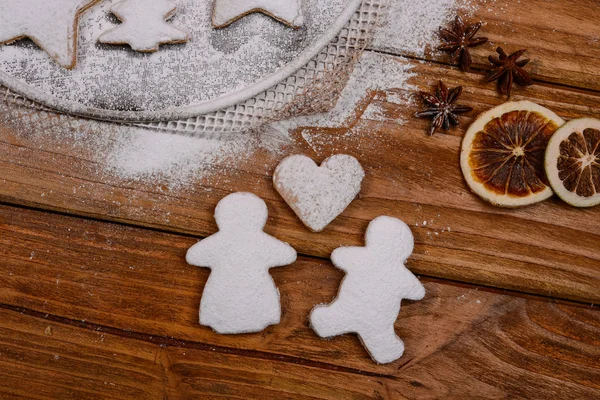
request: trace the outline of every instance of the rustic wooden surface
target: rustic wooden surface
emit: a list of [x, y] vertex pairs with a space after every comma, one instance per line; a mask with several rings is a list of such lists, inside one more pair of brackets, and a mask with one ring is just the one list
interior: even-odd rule
[[196, 324], [200, 294], [209, 272], [184, 263], [186, 249], [196, 242], [193, 238], [30, 210], [2, 207], [0, 212], [6, 219], [0, 230], [3, 264], [0, 305], [0, 376], [13, 384], [6, 386], [6, 394], [65, 394], [68, 399], [98, 393], [107, 398], [200, 398], [215, 396], [290, 398], [398, 398], [437, 397], [448, 398], [521, 396], [543, 398], [593, 398], [600, 393], [600, 319], [597, 311], [589, 307], [503, 293], [481, 287], [424, 279], [428, 295], [424, 301], [405, 304], [395, 326], [408, 345], [404, 358], [382, 367], [370, 362], [357, 338], [350, 335], [326, 342], [313, 335], [306, 318], [313, 305], [333, 299], [342, 274], [327, 261], [302, 257], [296, 265], [272, 271], [282, 295], [283, 322], [257, 335], [220, 336]]
[[[478, 113], [504, 101], [484, 79], [486, 57], [499, 44], [509, 51], [528, 48], [536, 85], [515, 91], [514, 99], [529, 99], [551, 108], [564, 118], [600, 117], [600, 6], [597, 1], [484, 0], [473, 17], [489, 23], [481, 31], [495, 43], [474, 50], [475, 71], [467, 75], [448, 65], [446, 55], [427, 55], [425, 62], [405, 53], [417, 74], [411, 83], [428, 91], [441, 76], [449, 85], [465, 85], [464, 103], [476, 108], [459, 130], [426, 137], [427, 122], [410, 117], [415, 110], [389, 102], [385, 92], [366, 93], [353, 118], [336, 129], [303, 127], [294, 132], [295, 143], [282, 154], [258, 153], [232, 170], [217, 171], [221, 178], [207, 177], [181, 192], [143, 182], [130, 182], [105, 173], [95, 162], [93, 135], [112, 133], [92, 130], [76, 137], [53, 134], [73, 122], [69, 117], [15, 109], [0, 115], [0, 259], [0, 398], [137, 398], [187, 399], [192, 398], [555, 398], [600, 399], [600, 312], [592, 304], [600, 302], [600, 209], [576, 210], [555, 199], [521, 210], [503, 210], [488, 205], [469, 192], [460, 173], [458, 154], [464, 129]], [[198, 304], [209, 271], [185, 264], [185, 251], [200, 238], [215, 232], [212, 211], [220, 198], [233, 191], [251, 191], [266, 199], [271, 211], [267, 231], [292, 244], [303, 255], [295, 265], [272, 271], [282, 296], [282, 323], [257, 335], [220, 336], [197, 324]], [[370, 360], [356, 337], [350, 335], [323, 342], [308, 327], [307, 316], [313, 305], [331, 300], [343, 275], [325, 259], [339, 245], [359, 244], [368, 221], [382, 214], [399, 217], [413, 226], [417, 246], [408, 266], [421, 276], [428, 292], [424, 301], [405, 303], [395, 327], [408, 346], [403, 359], [381, 367]], [[358, 157], [368, 174], [360, 198], [322, 234], [309, 234], [272, 188], [271, 172], [286, 154], [303, 153], [320, 160], [340, 151]], [[379, 117], [370, 120], [368, 109], [378, 109]]]

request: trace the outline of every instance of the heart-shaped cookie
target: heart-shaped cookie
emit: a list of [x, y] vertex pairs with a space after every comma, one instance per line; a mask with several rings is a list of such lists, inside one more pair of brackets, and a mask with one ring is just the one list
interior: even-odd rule
[[315, 232], [320, 232], [347, 208], [361, 190], [361, 184], [365, 174], [359, 162], [354, 157], [346, 155], [335, 155], [325, 160], [320, 167], [310, 158], [300, 155], [295, 155], [285, 159], [276, 169], [273, 179], [275, 188], [307, 227]]

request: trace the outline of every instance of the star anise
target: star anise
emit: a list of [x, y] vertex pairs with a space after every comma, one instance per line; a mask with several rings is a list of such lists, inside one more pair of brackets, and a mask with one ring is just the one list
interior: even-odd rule
[[463, 88], [459, 86], [450, 90], [440, 79], [435, 95], [423, 92], [418, 92], [423, 100], [427, 108], [424, 110], [416, 113], [415, 116], [419, 118], [432, 118], [433, 120], [428, 133], [431, 136], [439, 129], [443, 127], [446, 132], [450, 127], [459, 125], [458, 115], [472, 111], [471, 107], [455, 104], [462, 93]]
[[460, 16], [457, 16], [454, 22], [451, 30], [440, 28], [440, 36], [446, 43], [438, 47], [438, 50], [451, 53], [453, 62], [458, 62], [462, 70], [466, 72], [470, 72], [472, 60], [469, 49], [485, 43], [489, 40], [485, 37], [474, 37], [482, 26], [482, 23], [477, 23], [472, 25], [466, 26]]
[[527, 50], [520, 50], [509, 55], [508, 56], [500, 46], [496, 50], [500, 57], [489, 56], [489, 60], [492, 65], [492, 69], [489, 74], [487, 79], [489, 83], [498, 79], [498, 85], [501, 93], [510, 97], [514, 82], [522, 86], [527, 86], [532, 84], [532, 80], [529, 74], [523, 67], [529, 63], [530, 59], [518, 60]]

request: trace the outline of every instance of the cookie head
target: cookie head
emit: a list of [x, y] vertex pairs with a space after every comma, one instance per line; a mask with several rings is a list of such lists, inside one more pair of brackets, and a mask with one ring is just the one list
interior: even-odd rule
[[414, 238], [410, 229], [405, 223], [398, 219], [384, 216], [377, 218], [370, 223], [366, 235], [366, 242], [368, 247], [388, 254], [391, 253], [405, 261], [412, 253], [414, 249]]
[[234, 193], [221, 200], [217, 206], [215, 213], [215, 219], [220, 231], [251, 231], [262, 230], [266, 224], [268, 216], [268, 210], [265, 202], [257, 196], [251, 193]]

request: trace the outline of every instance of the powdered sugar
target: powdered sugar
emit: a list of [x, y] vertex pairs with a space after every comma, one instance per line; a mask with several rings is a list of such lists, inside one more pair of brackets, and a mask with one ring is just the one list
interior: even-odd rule
[[373, 52], [365, 52], [359, 61], [350, 77], [346, 86], [337, 102], [336, 107], [327, 113], [293, 119], [286, 122], [290, 127], [304, 125], [308, 126], [337, 127], [344, 124], [352, 115], [358, 102], [372, 91], [383, 91], [395, 88], [410, 90], [414, 88], [408, 81], [414, 74], [410, 72], [411, 67], [400, 59]]
[[429, 0], [425, 1], [403, 0], [394, 0], [391, 5], [387, 23], [377, 33], [373, 48], [391, 52], [417, 56], [424, 56], [427, 50], [432, 48], [438, 41], [437, 33], [440, 26], [445, 25], [454, 18], [459, 10], [464, 13], [469, 11], [470, 6], [466, 0]]
[[107, 151], [100, 161], [106, 173], [128, 180], [159, 183], [173, 190], [183, 189], [193, 181], [211, 178], [218, 180], [217, 176], [225, 170], [235, 168], [242, 159], [249, 159], [256, 151], [279, 152], [288, 139], [284, 137], [276, 137], [266, 134], [261, 136], [255, 132], [240, 133], [228, 138], [201, 138], [144, 130], [146, 129], [129, 128], [106, 143]]
[[[78, 146], [89, 148], [95, 162], [107, 176], [177, 189], [186, 189], [195, 181], [216, 181], [223, 178], [222, 171], [233, 169], [258, 151], [268, 151], [281, 157], [292, 139], [288, 132], [302, 126], [329, 127], [346, 127], [356, 115], [357, 105], [364, 102], [372, 91], [380, 91], [387, 102], [403, 107], [409, 104], [408, 95], [418, 89], [410, 83], [415, 74], [407, 60], [373, 52], [366, 52], [359, 61], [335, 109], [330, 112], [306, 117], [299, 117], [265, 126], [257, 132], [240, 133], [233, 136], [200, 138], [175, 135], [128, 127], [120, 127], [110, 124], [64, 117], [59, 120], [42, 115], [35, 121], [24, 119], [21, 123], [23, 132], [43, 131], [44, 135], [54, 135], [58, 141], [64, 141], [65, 135], [77, 134], [76, 142]], [[305, 130], [297, 138], [306, 142], [316, 152], [336, 150], [343, 153], [357, 142], [369, 144], [370, 140], [353, 140], [356, 136], [373, 135], [371, 130], [364, 130], [359, 127], [334, 135], [321, 135], [318, 130]], [[413, 29], [398, 26], [389, 28], [399, 33], [391, 39], [401, 42], [410, 40], [411, 29], [420, 30], [422, 22], [419, 17], [414, 21], [402, 21]], [[402, 4], [410, 15], [424, 4], [402, 0], [395, 0], [392, 5], [392, 14]], [[382, 119], [383, 111], [373, 104], [368, 107], [362, 118]], [[456, 7], [455, 3], [432, 0], [428, 4], [436, 3], [440, 8], [430, 11], [434, 13]], [[18, 110], [9, 110], [1, 103], [0, 118], [14, 112], [17, 119]], [[435, 40], [436, 26], [430, 34], [430, 40]], [[390, 23], [398, 25], [400, 21], [392, 19]], [[402, 125], [403, 120], [399, 119], [394, 123]], [[285, 31], [292, 29], [281, 26]], [[265, 169], [264, 174], [273, 172]], [[379, 40], [380, 45], [385, 43]]]
[[[410, 102], [407, 94], [418, 89], [409, 82], [416, 75], [409, 64], [400, 57], [396, 58], [391, 56], [374, 52], [365, 52], [355, 68], [334, 109], [327, 113], [295, 118], [272, 125], [284, 133], [303, 126], [320, 127], [340, 127], [345, 125], [354, 117], [357, 104], [372, 91], [384, 91], [387, 101], [400, 105], [406, 105]], [[418, 56], [425, 55], [426, 50], [435, 47], [439, 40], [437, 33], [439, 27], [449, 22], [460, 11], [468, 13], [472, 9], [467, 0], [432, 0], [425, 2], [409, 0], [394, 0], [390, 3], [387, 19], [376, 35], [372, 48], [388, 52]], [[323, 147], [319, 139], [303, 133], [304, 140], [317, 152]], [[370, 105], [363, 116], [380, 120], [379, 110]], [[404, 120], [394, 121], [401, 126]]]
[[[93, 122], [96, 139], [107, 137], [104, 152], [95, 154], [99, 163], [104, 166], [105, 172], [123, 179], [150, 182], [168, 186], [173, 189], [186, 188], [193, 180], [210, 178], [217, 179], [218, 173], [224, 169], [236, 167], [241, 160], [250, 158], [255, 151], [264, 150], [273, 153], [281, 153], [290, 142], [289, 131], [299, 126], [341, 126], [352, 115], [357, 103], [371, 90], [401, 89], [396, 92], [389, 92], [388, 99], [403, 105], [409, 100], [405, 94], [415, 90], [408, 80], [414, 76], [409, 65], [401, 60], [376, 53], [368, 52], [361, 59], [342, 95], [342, 99], [332, 112], [312, 116], [295, 118], [266, 126], [255, 132], [241, 133], [225, 137], [191, 137], [151, 131], [139, 128], [119, 128], [119, 132], [108, 139], [103, 123]], [[307, 133], [304, 139], [317, 150], [327, 144], [321, 142], [319, 137], [311, 137]]]
[[35, 46], [22, 41], [10, 46], [0, 46], [0, 69], [28, 86], [60, 101], [114, 111], [144, 111], [171, 110], [175, 108], [199, 105], [242, 90], [273, 75], [283, 67], [291, 63], [324, 36], [350, 4], [350, 0], [304, 0], [306, 16], [303, 29], [294, 30], [264, 15], [251, 14], [226, 29], [214, 30], [211, 20], [214, 2], [210, 0], [178, 0], [178, 12], [171, 21], [173, 25], [190, 31], [192, 39], [184, 46], [166, 46], [159, 52], [147, 55], [133, 54], [129, 48], [98, 45], [98, 38], [104, 32], [119, 25], [109, 11], [118, 0], [105, 0], [81, 16], [78, 52], [79, 62], [76, 69], [68, 72], [54, 63]]
[[[362, 55], [350, 77], [334, 109], [326, 113], [297, 117], [271, 124], [268, 128], [279, 132], [282, 136], [302, 127], [342, 128], [351, 124], [356, 117], [356, 107], [375, 91], [381, 92], [387, 101], [400, 105], [408, 105], [410, 93], [414, 92], [417, 88], [410, 83], [411, 78], [416, 76], [408, 62], [401, 58], [368, 51]], [[336, 150], [342, 152], [346, 150], [355, 131], [350, 130], [333, 138], [329, 136], [322, 140], [318, 131], [311, 130], [301, 132], [301, 137], [314, 151], [319, 152], [325, 147], [331, 147], [333, 139], [346, 145], [335, 146]], [[380, 112], [374, 105], [369, 105], [362, 117], [364, 118], [381, 119]], [[404, 123], [404, 119], [397, 119], [393, 121], [400, 126]]]
[[[400, 105], [408, 103], [407, 94], [417, 89], [408, 82], [415, 75], [408, 63], [400, 59], [368, 51], [359, 61], [335, 109], [330, 112], [312, 116], [298, 117], [264, 126], [258, 132], [242, 133], [224, 138], [198, 138], [148, 131], [141, 129], [130, 129], [127, 133], [116, 136], [110, 144], [108, 156], [103, 162], [109, 172], [125, 179], [129, 179], [161, 182], [175, 188], [185, 187], [191, 180], [209, 176], [224, 167], [233, 167], [242, 159], [248, 159], [256, 150], [264, 150], [274, 153], [280, 153], [290, 142], [289, 132], [299, 126], [340, 127], [353, 115], [356, 104], [372, 90], [388, 91], [388, 100]], [[317, 151], [323, 144], [315, 137], [312, 145]], [[304, 138], [308, 143], [312, 138], [307, 133]]]

